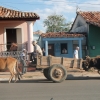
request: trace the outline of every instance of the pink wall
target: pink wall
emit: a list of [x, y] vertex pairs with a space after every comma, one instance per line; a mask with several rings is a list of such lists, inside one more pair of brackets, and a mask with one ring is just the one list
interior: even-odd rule
[[[21, 28], [22, 30], [23, 37], [21, 38], [23, 38], [22, 41], [23, 39], [22, 43], [26, 43], [28, 41], [27, 34], [27, 23], [23, 21], [3, 21], [1, 22], [0, 23], [0, 44], [4, 44], [4, 31], [5, 33], [6, 29], [11, 28]], [[2, 48], [0, 45], [0, 52]]]

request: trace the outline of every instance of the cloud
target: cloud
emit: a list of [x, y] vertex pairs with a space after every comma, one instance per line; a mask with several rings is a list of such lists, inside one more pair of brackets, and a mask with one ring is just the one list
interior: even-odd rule
[[[33, 2], [33, 4], [36, 3], [37, 5], [43, 5], [46, 8], [46, 10], [49, 10], [51, 12], [50, 10], [52, 10], [52, 13], [54, 11], [58, 13], [58, 12], [73, 12], [74, 11], [74, 8], [73, 5], [68, 4], [69, 1], [68, 0], [62, 0], [60, 1], [60, 0], [37, 0], [35, 3], [34, 0], [25, 0], [26, 2]], [[51, 9], [49, 10], [49, 9]], [[36, 2], [37, 2], [37, 3]]]
[[34, 2], [35, 4], [37, 1], [37, 5], [40, 4], [44, 6], [46, 8], [44, 10], [46, 11], [47, 9], [47, 12], [51, 12], [50, 13], [54, 11], [54, 12], [59, 13], [72, 13], [76, 12], [76, 6], [77, 6], [82, 10], [89, 11], [87, 10], [91, 11], [89, 10], [94, 11], [96, 11], [100, 9], [100, 0], [95, 0], [97, 1], [93, 0], [83, 0], [85, 1], [81, 0], [36, 0], [36, 1], [35, 3], [35, 0], [24, 0], [27, 2]]
[[80, 9], [80, 10], [85, 11], [100, 11], [99, 8], [100, 10], [100, 0], [95, 0], [97, 1], [93, 0], [89, 0], [84, 2], [82, 3], [84, 4], [80, 3], [82, 4], [78, 4], [78, 5]]
[[[67, 20], [68, 21], [72, 21], [70, 22], [74, 21], [76, 13], [76, 9], [77, 5], [80, 9], [80, 10], [85, 11], [98, 11], [100, 9], [100, 5], [98, 4], [100, 4], [100, 0], [95, 0], [97, 1], [93, 0], [35, 0], [37, 1], [33, 0], [26, 0], [24, 1], [35, 3], [37, 2], [37, 8], [36, 6], [34, 10], [33, 8], [33, 12], [35, 12], [40, 16], [40, 20], [39, 23], [41, 27], [43, 27], [44, 30], [43, 23], [44, 19], [48, 18], [46, 17], [53, 14], [54, 13], [61, 15], [63, 15]], [[39, 6], [40, 3], [40, 8]]]
[[[54, 3], [54, 1], [56, 2], [57, 0], [51, 0], [47, 2], [48, 1], [40, 0], [41, 2], [44, 1], [44, 4], [48, 4], [46, 5], [45, 8], [42, 8], [42, 9], [36, 9], [34, 11], [36, 11], [37, 13], [40, 14], [41, 16], [43, 16], [43, 17], [47, 17], [48, 15], [52, 14], [52, 13], [61, 14], [62, 15], [63, 13], [72, 13], [75, 12], [75, 7], [72, 6], [72, 5], [67, 4], [66, 0], [62, 0], [62, 2], [61, 3], [58, 3], [58, 2], [57, 3]], [[49, 5], [48, 7], [47, 5]], [[48, 2], [50, 2], [48, 3]], [[52, 5], [53, 4], [53, 5]], [[50, 6], [51, 5], [51, 6]], [[45, 12], [45, 13], [44, 13]]]
[[41, 2], [43, 2], [46, 6], [41, 9], [38, 8], [32, 11], [35, 12], [40, 16], [40, 20], [38, 24], [42, 27], [43, 27], [43, 29], [44, 31], [46, 27], [44, 27], [43, 21], [50, 15], [54, 14], [55, 13], [60, 15], [64, 15], [65, 18], [69, 20], [68, 16], [67, 18], [67, 13], [74, 13], [75, 11], [75, 7], [73, 7], [73, 6], [68, 4], [66, 1], [67, 0], [62, 0], [62, 2], [58, 3], [60, 2], [55, 2], [58, 0], [50, 0], [49, 2], [42, 0], [38, 1]]
[[76, 18], [71, 18], [71, 22], [73, 22], [75, 19]]

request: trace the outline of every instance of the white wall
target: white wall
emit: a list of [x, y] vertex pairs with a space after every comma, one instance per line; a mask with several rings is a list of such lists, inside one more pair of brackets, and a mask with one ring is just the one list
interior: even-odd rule
[[17, 49], [21, 50], [23, 48], [22, 45], [22, 32], [21, 28], [17, 28], [16, 30], [17, 40], [18, 46], [19, 48]]
[[86, 21], [84, 20], [82, 16], [78, 15], [72, 28], [70, 32], [88, 32], [87, 25]]

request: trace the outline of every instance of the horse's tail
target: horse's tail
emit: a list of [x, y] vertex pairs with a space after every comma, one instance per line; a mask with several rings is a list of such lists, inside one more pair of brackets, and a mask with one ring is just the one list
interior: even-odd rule
[[20, 72], [19, 66], [18, 65], [18, 61], [16, 61], [16, 66], [18, 77], [19, 81], [21, 77], [22, 79], [22, 76]]

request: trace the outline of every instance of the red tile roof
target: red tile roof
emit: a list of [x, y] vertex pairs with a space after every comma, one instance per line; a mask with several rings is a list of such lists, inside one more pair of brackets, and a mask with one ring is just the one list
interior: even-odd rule
[[45, 33], [41, 34], [41, 37], [46, 38], [71, 38], [80, 37], [84, 37], [86, 33], [73, 33], [61, 32], [56, 33], [52, 32], [48, 32], [50, 33]]
[[77, 13], [82, 16], [86, 21], [87, 22], [89, 23], [100, 27], [100, 12], [96, 11], [98, 12], [84, 12], [81, 11]]
[[18, 20], [16, 19], [27, 20], [36, 20], [40, 18], [36, 13], [30, 12], [23, 12], [10, 9], [5, 8], [0, 6], [0, 20], [7, 20], [5, 19], [10, 20], [11, 19], [12, 20], [16, 20], [14, 19]]

